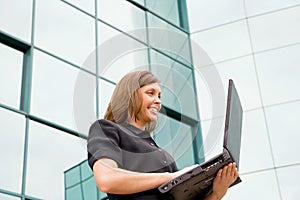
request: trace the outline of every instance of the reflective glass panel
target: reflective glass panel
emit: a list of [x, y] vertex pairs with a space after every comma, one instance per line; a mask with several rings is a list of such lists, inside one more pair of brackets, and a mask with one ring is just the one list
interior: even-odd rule
[[276, 175], [274, 170], [267, 170], [269, 171], [264, 171], [251, 174], [243, 175], [240, 176], [243, 182], [230, 188], [226, 194], [223, 199], [226, 200], [240, 199], [247, 200], [260, 199], [264, 199], [281, 200], [281, 199], [278, 188], [278, 184], [276, 179]]
[[160, 113], [158, 126], [154, 133], [154, 138], [156, 142], [157, 142], [159, 146], [167, 151], [172, 155], [176, 162], [178, 168], [181, 168], [192, 165], [195, 163], [194, 157], [193, 144], [192, 130], [190, 126], [161, 114]]
[[170, 1], [152, 0], [146, 0], [145, 3], [146, 3], [146, 7], [153, 12], [166, 20], [178, 26], [179, 28], [180, 24], [179, 19], [179, 14], [178, 1]]
[[20, 200], [21, 198], [8, 195], [0, 193], [0, 199], [3, 200]]
[[194, 79], [192, 74], [192, 70], [185, 66], [155, 51], [150, 50], [150, 54], [151, 70], [160, 82], [162, 93], [162, 104], [183, 114], [191, 117], [195, 119], [198, 117], [196, 106], [196, 98], [194, 86]]
[[93, 177], [93, 173], [90, 167], [91, 166], [89, 166], [87, 161], [84, 162], [80, 165], [81, 169], [81, 180], [83, 180]]
[[97, 192], [101, 192], [102, 191], [98, 191], [98, 189], [96, 185], [94, 177], [90, 177], [92, 178], [87, 179], [82, 182], [82, 187], [83, 191], [84, 199], [89, 199], [87, 200], [92, 199], [90, 200], [95, 199], [97, 198]]
[[[240, 158], [240, 165], [239, 172], [242, 173], [259, 170], [266, 169], [274, 167], [270, 143], [267, 130], [263, 112], [261, 109], [252, 111], [245, 112], [243, 116], [242, 137], [241, 149]], [[255, 143], [255, 149], [254, 145]]]
[[[84, 140], [66, 133], [35, 122], [31, 121], [29, 131], [27, 167], [26, 190], [26, 194], [32, 196], [42, 199], [53, 199], [62, 200], [65, 198], [64, 189], [64, 172], [86, 159], [87, 159], [85, 142]], [[48, 185], [49, 187], [41, 187], [41, 185]], [[52, 190], [49, 190], [50, 186]]]
[[[249, 38], [247, 23], [245, 20], [244, 20], [218, 27], [192, 34], [191, 33], [191, 38], [199, 47], [203, 49], [213, 62], [214, 63], [241, 56], [251, 54], [251, 46]], [[193, 54], [198, 52], [192, 46], [193, 57], [198, 57], [202, 55]], [[203, 63], [197, 63], [199, 67], [206, 64], [204, 59]]]
[[100, 65], [100, 72], [101, 76], [106, 78], [116, 83], [126, 74], [132, 71], [143, 70], [149, 70], [148, 52], [146, 46], [142, 45], [136, 41], [124, 35], [120, 35], [120, 38], [116, 40], [121, 42], [114, 42], [109, 46], [118, 45], [119, 47], [114, 48], [109, 52], [103, 48], [103, 53], [100, 52], [100, 62], [102, 62]]
[[300, 169], [300, 165], [298, 163], [298, 165], [277, 169], [277, 173], [280, 187], [282, 196], [282, 199], [288, 199], [293, 200], [300, 199], [299, 186], [298, 184], [297, 184], [300, 178], [300, 174], [299, 173]]
[[96, 84], [95, 77], [74, 67], [45, 54], [39, 51], [34, 51], [33, 72], [31, 107], [31, 113], [64, 126], [75, 130], [79, 130], [82, 134], [87, 134], [90, 124], [96, 119], [95, 108], [94, 106], [95, 102], [95, 96]]
[[[256, 72], [252, 55], [244, 57], [225, 62], [220, 63], [215, 65], [217, 70], [221, 77], [225, 94], [227, 97], [229, 79], [232, 79], [234, 82], [240, 98], [243, 110], [248, 110], [261, 107], [261, 103], [258, 84], [256, 74]], [[201, 93], [201, 90], [198, 92]], [[205, 107], [205, 104], [202, 106]]]
[[251, 16], [268, 12], [282, 9], [287, 7], [294, 6], [298, 4], [299, 6], [300, 1], [298, 0], [257, 0], [245, 0], [245, 5], [247, 12], [247, 16]]
[[[98, 18], [127, 33], [145, 42], [146, 41], [145, 20], [145, 12], [132, 4], [130, 2], [122, 0], [99, 0], [98, 3]], [[139, 29], [142, 31], [133, 31], [137, 29]], [[122, 15], [118, 15], [121, 14], [122, 12]]]
[[80, 170], [80, 166], [77, 166], [65, 172], [65, 187], [67, 188], [79, 183], [80, 183], [81, 180], [80, 173], [81, 175]]
[[199, 147], [204, 154], [205, 155], [199, 155], [200, 160], [204, 160], [207, 161], [212, 158], [221, 153], [222, 153], [223, 149], [223, 142], [225, 118], [223, 117], [215, 117], [215, 118], [208, 120], [201, 121], [202, 134], [203, 146]]
[[300, 129], [299, 125], [300, 111], [300, 103], [298, 100], [297, 102], [279, 105], [266, 108], [266, 117], [269, 130], [271, 143], [274, 157], [275, 165], [280, 166], [291, 164], [298, 163], [300, 162], [300, 156], [295, 156], [300, 150], [300, 144], [299, 146], [300, 137], [299, 133]]
[[95, 15], [95, 1], [93, 0], [66, 0], [75, 6], [87, 12], [92, 15]]
[[99, 79], [99, 118], [103, 118], [107, 108], [113, 92], [115, 87], [116, 86], [108, 82], [101, 79]]
[[32, 7], [33, 5], [32, 0], [25, 0], [21, 1], [15, 0], [5, 1], [7, 0], [1, 0], [0, 3], [0, 24], [1, 30], [29, 43], [31, 42], [31, 33], [32, 11]]
[[209, 28], [214, 26], [223, 24], [237, 20], [245, 17], [243, 1], [241, 0], [222, 0], [224, 1], [215, 0], [205, 1], [193, 0], [186, 1], [188, 10], [190, 30], [193, 34], [193, 32]]
[[23, 53], [4, 45], [0, 43], [0, 98], [0, 103], [8, 105], [18, 109], [20, 104], [21, 85], [22, 81], [22, 75], [23, 57]]
[[300, 18], [300, 6], [297, 7], [286, 9], [276, 12], [251, 18], [247, 21], [249, 22], [249, 27], [253, 45], [253, 49], [255, 52], [287, 45], [291, 44], [300, 43], [300, 28], [299, 24]]
[[[95, 49], [95, 22], [93, 18], [83, 13], [69, 5], [61, 1], [36, 1], [36, 12], [35, 45], [41, 48], [67, 60], [80, 66], [85, 62], [88, 57]], [[86, 66], [90, 71], [95, 72], [95, 56], [93, 60], [88, 62], [88, 66]]]
[[189, 43], [189, 39], [188, 34], [174, 27], [155, 16], [150, 13], [147, 13], [148, 24], [149, 42], [150, 46], [159, 50], [175, 59], [180, 61], [189, 66], [191, 65], [191, 57]]
[[10, 111], [0, 108], [0, 124], [1, 130], [0, 137], [1, 135], [0, 146], [0, 158], [1, 162], [0, 169], [0, 188], [18, 193], [22, 192], [21, 191], [22, 177], [23, 166], [23, 162], [25, 131], [25, 117], [21, 115], [16, 114]]
[[298, 92], [300, 83], [300, 66], [300, 56], [299, 58], [300, 45], [295, 45], [287, 47], [278, 49], [262, 53], [255, 55], [257, 70], [258, 75], [261, 89], [261, 93], [264, 105], [270, 105], [300, 99], [300, 93]]
[[80, 184], [75, 186], [74, 186], [70, 188], [66, 189], [66, 193], [65, 196], [66, 196], [65, 200], [72, 200], [74, 199], [79, 200], [83, 200], [83, 192]]

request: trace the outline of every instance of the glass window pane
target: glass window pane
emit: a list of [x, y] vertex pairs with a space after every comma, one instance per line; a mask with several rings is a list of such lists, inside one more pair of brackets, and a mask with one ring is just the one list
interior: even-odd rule
[[116, 86], [108, 82], [101, 79], [99, 79], [99, 83], [100, 87], [99, 88], [99, 118], [103, 118], [107, 108], [113, 92], [115, 87]]
[[[31, 106], [31, 111], [33, 114], [54, 122], [74, 130], [79, 130], [82, 134], [87, 134], [91, 122], [95, 121], [96, 117], [94, 103], [95, 105], [95, 94], [92, 93], [90, 97], [83, 94], [81, 96], [75, 93], [75, 88], [80, 92], [80, 88], [76, 88], [74, 87], [86, 87], [90, 89], [95, 93], [96, 85], [95, 77], [85, 72], [80, 71], [72, 66], [58, 60], [39, 51], [34, 51], [32, 91]], [[85, 98], [83, 105], [80, 105], [80, 109], [77, 108], [77, 98]], [[84, 117], [79, 125], [76, 117], [80, 113]], [[78, 77], [84, 78], [84, 82], [82, 83]], [[86, 113], [90, 114], [88, 117]]]
[[[29, 125], [28, 158], [26, 185], [26, 195], [33, 196], [42, 199], [53, 199], [62, 200], [65, 198], [64, 191], [64, 172], [86, 159], [87, 160], [85, 140], [79, 138], [58, 130], [31, 121]], [[48, 185], [50, 187], [40, 187]]]
[[152, 0], [146, 0], [145, 3], [146, 3], [146, 7], [150, 10], [166, 20], [178, 26], [179, 28], [180, 24], [179, 19], [179, 14], [178, 1], [170, 1]]
[[295, 155], [300, 151], [300, 147], [299, 143], [300, 139], [300, 133], [299, 135], [300, 129], [299, 125], [300, 113], [300, 102], [298, 101], [294, 103], [283, 104], [276, 106], [269, 107], [265, 109], [267, 122], [270, 134], [270, 138], [273, 151], [274, 159], [276, 166], [282, 166], [290, 164], [299, 163], [300, 161], [300, 157]]
[[[132, 45], [132, 49], [126, 49], [126, 51], [122, 52], [123, 51], [117, 52], [121, 54], [117, 55], [115, 54], [112, 60], [109, 60], [108, 65], [106, 66], [100, 66], [101, 71], [100, 74], [101, 76], [106, 78], [116, 83], [126, 74], [129, 72], [139, 70], [149, 70], [148, 52], [146, 47], [138, 43], [132, 39], [126, 36], [124, 36], [124, 40], [120, 39], [125, 43], [124, 45], [128, 44]], [[100, 60], [102, 59], [106, 59], [107, 61], [109, 55], [105, 54], [105, 51], [102, 55], [100, 52]], [[114, 50], [114, 52], [118, 51], [122, 48], [119, 48], [119, 50]]]
[[[191, 35], [192, 40], [202, 48], [208, 55], [214, 63], [241, 56], [245, 55], [249, 55], [251, 52], [251, 46], [249, 38], [248, 29], [247, 24], [245, 20], [240, 21], [222, 26], [196, 33]], [[193, 55], [194, 58], [200, 55]], [[196, 50], [193, 52], [197, 52]]]
[[291, 44], [300, 43], [300, 28], [299, 24], [300, 18], [300, 6], [288, 9], [251, 18], [247, 21], [249, 22], [249, 27], [252, 39], [253, 49], [255, 52], [287, 45]]
[[80, 166], [77, 166], [65, 172], [65, 185], [66, 183], [65, 187], [67, 188], [79, 183], [80, 183], [81, 179], [80, 174]]
[[193, 32], [209, 28], [218, 25], [223, 24], [234, 21], [240, 19], [245, 18], [244, 7], [242, 0], [225, 0], [221, 1], [217, 0], [204, 1], [192, 0], [188, 0], [187, 3], [188, 14], [189, 16], [190, 31]]
[[98, 34], [99, 42], [98, 51], [99, 57], [99, 75], [108, 79], [114, 82], [118, 82], [123, 75], [133, 70], [142, 69], [148, 69], [148, 54], [147, 47], [141, 43], [110, 27], [104, 24], [99, 22], [98, 25]]
[[148, 26], [149, 38], [149, 42], [150, 46], [155, 48], [172, 57], [175, 59], [180, 61], [189, 66], [191, 65], [191, 57], [189, 43], [189, 39], [188, 34], [187, 34], [172, 26], [153, 15], [147, 12]]
[[3, 200], [20, 200], [21, 198], [8, 195], [0, 193], [0, 199]]
[[285, 1], [279, 0], [245, 0], [245, 5], [247, 12], [247, 16], [251, 16], [259, 14], [266, 13], [272, 11], [279, 10], [287, 7], [294, 6], [298, 4], [299, 6], [300, 1], [298, 0], [283, 0]]
[[122, 34], [122, 33], [111, 27], [99, 21], [98, 22], [98, 42], [99, 46], [103, 45], [103, 43], [107, 42], [111, 42], [109, 41], [114, 39], [114, 37], [115, 37], [121, 34]]
[[31, 32], [32, 12], [32, 4], [33, 6], [32, 0], [22, 0], [24, 1], [13, 0], [7, 1], [3, 0], [1, 1], [0, 2], [0, 23], [1, 31], [7, 32], [8, 33], [29, 43], [31, 42]]
[[[67, 60], [80, 66], [84, 63], [87, 58], [95, 49], [95, 22], [93, 18], [85, 14], [65, 3], [61, 1], [37, 1], [36, 10], [35, 45]], [[95, 58], [91, 63], [87, 63], [89, 68], [93, 73], [95, 70]]]
[[300, 49], [300, 44], [291, 46], [266, 52], [255, 55], [256, 61], [257, 71], [259, 79], [261, 89], [261, 93], [263, 100], [263, 105], [270, 105], [300, 99], [300, 93], [298, 92], [300, 83], [300, 66], [300, 59], [299, 55]]
[[[145, 42], [146, 41], [145, 20], [145, 12], [142, 10], [131, 4], [130, 2], [122, 0], [102, 0], [98, 1], [98, 18], [125, 32], [127, 32], [131, 35]], [[137, 30], [135, 29], [145, 29], [142, 31], [138, 31], [138, 33], [133, 30]], [[122, 13], [121, 18], [120, 15], [112, 14], [113, 13]]]
[[[274, 167], [273, 163], [272, 154], [270, 146], [270, 142], [268, 137], [268, 133], [266, 127], [264, 116], [262, 109], [246, 112], [245, 112], [243, 117], [242, 136], [242, 140], [241, 147], [239, 172], [242, 173], [253, 171], [257, 171], [259, 170], [266, 169]], [[255, 148], [252, 147], [255, 143]]]
[[0, 188], [3, 189], [18, 193], [21, 193], [22, 176], [23, 166], [24, 143], [25, 135], [25, 117], [21, 115], [16, 114], [4, 109], [0, 108], [0, 123], [1, 131], [0, 136], [1, 134], [0, 147], [0, 158], [1, 162], [0, 169]]
[[87, 12], [92, 15], [95, 15], [95, 1], [93, 0], [66, 0], [75, 6]]
[[[83, 181], [85, 182], [82, 182], [82, 187], [83, 191], [84, 199], [90, 200], [97, 199], [97, 192], [100, 192], [97, 187], [95, 181], [94, 177], [92, 177], [90, 178]], [[70, 200], [72, 200], [71, 198]]]
[[154, 137], [155, 141], [157, 142], [159, 146], [167, 151], [172, 155], [176, 162], [178, 168], [186, 167], [195, 164], [193, 149], [193, 143], [192, 130], [190, 126], [178, 121], [161, 114], [159, 114], [159, 121], [157, 129], [155, 130]]
[[82, 163], [81, 166], [81, 179], [84, 180], [88, 178], [89, 178], [93, 177], [93, 173], [90, 167], [91, 166], [89, 166], [87, 161], [86, 161]]
[[[262, 106], [260, 98], [259, 89], [257, 81], [256, 72], [252, 55], [244, 57], [225, 62], [220, 63], [215, 65], [222, 79], [225, 95], [227, 95], [229, 78], [230, 80], [231, 78], [234, 82], [240, 98], [243, 110], [248, 110], [261, 107]], [[201, 93], [201, 90], [198, 92]]]
[[293, 200], [291, 199], [297, 200], [295, 199], [300, 199], [299, 187], [298, 182], [300, 178], [300, 172], [299, 174], [300, 169], [300, 165], [299, 164], [295, 166], [281, 168], [277, 169], [277, 173], [279, 181], [280, 188], [282, 196], [282, 199], [288, 199]]
[[[215, 117], [215, 118], [208, 120], [201, 121], [201, 126], [203, 145], [204, 146], [200, 147], [201, 151], [199, 151], [204, 153], [204, 155], [199, 155], [200, 160], [204, 160], [207, 161], [210, 159], [223, 152], [223, 141], [225, 121], [225, 117]], [[216, 128], [216, 124], [221, 126], [217, 127]]]
[[83, 200], [82, 196], [83, 197], [82, 191], [83, 192], [80, 184], [78, 185], [77, 185], [73, 187], [67, 189], [66, 192], [66, 196], [65, 200]]
[[264, 199], [281, 200], [281, 199], [278, 188], [278, 184], [276, 178], [276, 176], [274, 170], [267, 170], [269, 171], [264, 171], [251, 174], [244, 175], [240, 175], [243, 182], [230, 188], [226, 194], [223, 199], [225, 200], [240, 199], [247, 200], [260, 199]]
[[23, 53], [4, 45], [0, 43], [0, 72], [1, 70], [0, 77], [0, 103], [8, 105], [14, 107], [18, 109], [20, 104], [21, 85], [22, 79]]
[[196, 98], [195, 92], [194, 88], [192, 70], [188, 68], [161, 54], [151, 50], [150, 52], [151, 58], [151, 70], [159, 80], [162, 91], [162, 104], [183, 114], [192, 118], [197, 119]]

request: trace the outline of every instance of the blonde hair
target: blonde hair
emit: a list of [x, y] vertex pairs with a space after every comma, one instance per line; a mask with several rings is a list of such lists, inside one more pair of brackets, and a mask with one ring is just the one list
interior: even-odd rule
[[[128, 123], [131, 119], [138, 120], [138, 115], [141, 110], [142, 104], [143, 103], [137, 90], [147, 84], [155, 83], [159, 82], [157, 78], [149, 71], [136, 71], [127, 74], [122, 78], [116, 86], [104, 116], [104, 119], [119, 123]], [[146, 130], [150, 131], [150, 132], [154, 130], [157, 122], [153, 121], [146, 125]]]

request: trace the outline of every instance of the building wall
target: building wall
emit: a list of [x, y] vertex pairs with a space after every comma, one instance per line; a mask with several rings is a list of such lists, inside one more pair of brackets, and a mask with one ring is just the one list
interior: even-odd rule
[[1, 0], [0, 5], [0, 133], [0, 158], [2, 162], [0, 170], [0, 199], [96, 199], [104, 197], [96, 188], [91, 172], [86, 163], [87, 156], [86, 141], [90, 124], [98, 118], [102, 118], [115, 85], [124, 74], [132, 70], [143, 69], [151, 70], [161, 81], [163, 108], [161, 113], [159, 126], [153, 136], [159, 144], [173, 154], [180, 168], [199, 162], [198, 154], [202, 151], [197, 148], [202, 143], [199, 121], [197, 98], [195, 91], [194, 71], [192, 65], [190, 43], [183, 3], [175, 1], [160, 1], [88, 0], [55, 0], [51, 1], [41, 0], [7, 1]]
[[204, 152], [207, 157], [220, 150], [216, 147], [221, 145], [221, 135], [215, 135], [216, 145], [207, 144], [206, 139], [212, 119], [219, 120], [218, 116], [212, 114], [209, 89], [201, 77], [201, 70], [216, 68], [226, 90], [228, 78], [234, 79], [244, 110], [244, 117], [240, 165], [239, 169], [243, 182], [229, 190], [228, 194], [225, 199], [262, 199], [295, 200], [300, 198], [298, 181], [300, 169], [300, 160], [297, 154], [300, 149], [298, 144], [300, 140], [299, 131], [300, 95], [298, 87], [300, 83], [300, 61], [299, 56], [300, 44], [300, 1], [238, 0], [208, 1], [187, 0], [191, 39], [202, 48], [210, 58], [210, 62], [202, 63], [195, 67], [200, 71], [197, 83], [200, 107], [200, 114], [205, 148]]

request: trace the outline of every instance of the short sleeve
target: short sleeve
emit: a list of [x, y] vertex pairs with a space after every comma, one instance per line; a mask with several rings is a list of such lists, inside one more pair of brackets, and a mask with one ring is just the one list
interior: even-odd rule
[[90, 128], [89, 133], [87, 145], [88, 153], [88, 161], [89, 165], [93, 170], [93, 164], [98, 160], [102, 158], [108, 158], [114, 160], [118, 165], [120, 168], [122, 165], [122, 153], [121, 149], [118, 144], [119, 144], [119, 135], [118, 130], [115, 126], [114, 123], [106, 120], [98, 120], [92, 124]]

